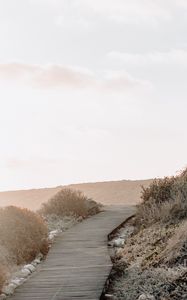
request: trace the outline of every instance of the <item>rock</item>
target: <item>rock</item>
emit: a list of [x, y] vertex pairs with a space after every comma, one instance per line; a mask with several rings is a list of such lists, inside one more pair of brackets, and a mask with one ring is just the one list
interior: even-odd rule
[[110, 294], [105, 294], [104, 299], [107, 300], [115, 300], [116, 298], [114, 295]]
[[24, 269], [28, 269], [30, 272], [34, 272], [36, 268], [31, 264], [27, 264], [29, 265], [26, 265], [25, 264]]
[[16, 284], [14, 285], [19, 286], [25, 282], [27, 280], [25, 278], [19, 277], [21, 278], [16, 278], [12, 280], [11, 279], [11, 283]]
[[16, 279], [12, 279], [11, 282], [11, 283], [15, 285], [16, 287], [20, 285], [21, 280], [18, 278], [14, 278]]
[[37, 264], [34, 260], [31, 264], [35, 267], [37, 266]]
[[113, 247], [122, 247], [124, 244], [124, 240], [120, 238], [119, 238], [113, 241]]
[[57, 230], [54, 230], [50, 232], [49, 235], [49, 240], [53, 240], [59, 233], [61, 231]]
[[5, 300], [7, 298], [5, 294], [1, 294], [0, 296], [0, 300]]
[[36, 258], [33, 262], [33, 264], [37, 264], [36, 265], [41, 263], [41, 260], [38, 258]]
[[39, 259], [41, 261], [44, 257], [45, 256], [41, 253], [39, 254], [38, 255], [36, 259]]
[[149, 294], [143, 294], [139, 296], [138, 300], [156, 300], [154, 296]]
[[8, 295], [12, 295], [13, 294], [15, 289], [17, 286], [15, 284], [11, 283], [9, 285], [5, 286], [2, 290], [3, 294]]
[[29, 269], [27, 269], [23, 268], [20, 273], [20, 275], [24, 278], [28, 277], [31, 273]]

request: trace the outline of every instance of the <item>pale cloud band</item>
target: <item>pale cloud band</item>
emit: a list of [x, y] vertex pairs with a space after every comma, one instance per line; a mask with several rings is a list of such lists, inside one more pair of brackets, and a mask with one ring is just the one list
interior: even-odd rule
[[114, 22], [121, 23], [136, 24], [140, 22], [154, 24], [158, 24], [159, 21], [170, 21], [175, 14], [177, 9], [187, 9], [187, 5], [185, 0], [140, 0], [142, 1], [136, 0], [93, 0], [74, 0], [70, 1], [62, 0], [30, 0], [30, 3], [37, 5], [42, 5], [46, 4], [55, 11], [58, 12], [57, 17], [57, 25], [63, 26], [72, 21], [75, 24], [81, 24], [87, 22], [87, 24], [91, 21], [95, 20], [99, 18], [103, 19], [104, 18]]
[[163, 52], [159, 51], [149, 52], [151, 53], [146, 53], [140, 54], [142, 53], [130, 53], [126, 52], [112, 51], [108, 53], [107, 57], [113, 60], [117, 60], [125, 64], [137, 65], [136, 66], [140, 65], [153, 64], [151, 65], [158, 64], [167, 64], [171, 66], [172, 64], [179, 65], [187, 66], [187, 50], [181, 49], [171, 49], [171, 50]]
[[151, 85], [148, 81], [137, 79], [133, 77], [126, 72], [116, 72], [112, 71], [104, 72], [101, 74], [100, 78], [95, 74], [91, 71], [79, 68], [75, 68], [65, 67], [61, 65], [33, 65], [17, 63], [10, 63], [6, 64], [0, 64], [0, 80], [5, 80], [22, 83], [28, 85], [32, 87], [44, 89], [53, 88], [88, 89], [93, 89], [97, 91], [112, 92], [110, 91], [119, 92], [123, 92], [136, 87], [150, 87]]

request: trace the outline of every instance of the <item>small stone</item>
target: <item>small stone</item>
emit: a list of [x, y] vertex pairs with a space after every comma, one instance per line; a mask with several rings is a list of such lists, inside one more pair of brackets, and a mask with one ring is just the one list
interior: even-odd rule
[[124, 244], [124, 240], [120, 238], [117, 239], [113, 241], [113, 246], [116, 247], [122, 247]]
[[41, 260], [37, 258], [33, 261], [33, 264], [40, 264], [41, 262]]
[[38, 255], [36, 259], [39, 259], [41, 261], [44, 257], [45, 256], [41, 253], [39, 254]]
[[104, 299], [107, 300], [115, 300], [116, 298], [114, 295], [110, 294], [105, 294], [105, 295]]
[[155, 300], [155, 297], [153, 295], [147, 294], [143, 294], [139, 296], [138, 300]]
[[0, 300], [5, 300], [7, 298], [5, 294], [1, 294], [0, 296]]
[[24, 268], [24, 269], [28, 269], [30, 272], [34, 272], [35, 271], [35, 267], [31, 264], [27, 264], [29, 265], [25, 265]]
[[15, 284], [11, 283], [9, 285], [5, 286], [2, 290], [3, 293], [7, 295], [12, 295], [13, 294], [15, 289], [17, 286]]
[[20, 279], [16, 278], [14, 279], [12, 279], [11, 282], [13, 284], [16, 286], [19, 286], [20, 284]]
[[28, 277], [31, 273], [29, 269], [22, 268], [24, 269], [21, 270], [21, 276], [25, 278], [26, 277]]

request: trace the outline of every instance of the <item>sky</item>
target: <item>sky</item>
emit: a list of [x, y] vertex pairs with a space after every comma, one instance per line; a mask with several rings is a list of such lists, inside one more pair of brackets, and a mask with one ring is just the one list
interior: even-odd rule
[[186, 136], [187, 120], [187, 0], [45, 0], [0, 0], [0, 184], [0, 190], [10, 190], [54, 186], [72, 183], [161, 177], [174, 174], [186, 166], [187, 140]]

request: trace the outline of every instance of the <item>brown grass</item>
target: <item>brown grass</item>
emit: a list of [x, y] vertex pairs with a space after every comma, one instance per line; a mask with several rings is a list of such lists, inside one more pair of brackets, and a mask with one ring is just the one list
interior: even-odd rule
[[46, 254], [48, 249], [47, 234], [48, 236], [47, 228], [41, 217], [30, 211], [26, 209], [22, 209], [15, 207], [11, 206], [1, 209], [0, 210], [0, 244], [7, 252], [9, 257], [14, 263], [18, 265], [24, 263], [32, 261], [36, 256], [40, 252]]
[[174, 223], [183, 219], [187, 217], [187, 172], [183, 171], [182, 173], [175, 177], [167, 177], [163, 179], [153, 181], [153, 183], [147, 188], [143, 188], [142, 195], [141, 197], [142, 201], [137, 207], [137, 212], [136, 221], [139, 226], [145, 227], [159, 221], [160, 222], [165, 222]]
[[114, 259], [115, 266], [113, 275], [115, 279], [108, 290], [115, 295], [117, 299], [125, 300], [138, 299], [140, 295], [149, 295], [146, 299], [171, 300], [187, 299], [187, 288], [186, 284], [187, 280], [187, 169], [174, 177], [168, 177], [159, 180], [155, 180], [148, 188], [144, 188], [142, 192], [142, 202], [137, 207], [137, 214], [134, 219], [134, 233], [127, 239], [123, 248], [117, 250], [117, 253]]
[[98, 204], [94, 201], [85, 196], [82, 192], [74, 190], [68, 189], [63, 189], [60, 191], [47, 202], [43, 204], [41, 209], [40, 212], [42, 215], [49, 215], [53, 214], [59, 216], [64, 216], [73, 215], [77, 217], [81, 217], [85, 218], [88, 216], [93, 215], [99, 212], [100, 210], [100, 205]]
[[179, 265], [183, 265], [185, 266], [187, 262], [187, 220], [183, 222], [182, 222], [176, 230], [172, 237], [169, 239], [166, 247], [162, 254], [163, 262], [167, 264], [168, 266]]

